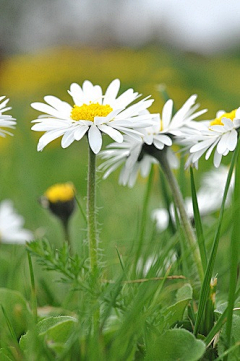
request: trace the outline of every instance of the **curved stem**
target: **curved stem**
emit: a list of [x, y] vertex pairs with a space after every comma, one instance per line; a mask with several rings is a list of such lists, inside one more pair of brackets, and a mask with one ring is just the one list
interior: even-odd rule
[[98, 263], [97, 258], [97, 247], [96, 214], [96, 156], [89, 145], [88, 175], [87, 198], [87, 210], [88, 232], [88, 243], [89, 249], [90, 267], [92, 272], [96, 272]]
[[197, 268], [200, 281], [202, 281], [204, 276], [202, 264], [199, 250], [196, 238], [188, 216], [185, 209], [184, 202], [179, 186], [173, 173], [169, 165], [167, 157], [167, 148], [160, 151], [154, 147], [150, 147], [150, 154], [158, 160], [167, 179], [172, 192], [173, 197], [176, 207], [178, 208], [182, 224], [182, 226], [186, 236], [186, 240], [188, 241], [188, 245], [191, 249], [193, 253], [194, 260]]

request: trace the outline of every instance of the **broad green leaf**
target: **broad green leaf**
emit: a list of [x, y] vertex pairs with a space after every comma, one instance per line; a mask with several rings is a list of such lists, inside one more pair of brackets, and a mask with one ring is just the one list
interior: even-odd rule
[[188, 299], [192, 299], [193, 289], [192, 291], [192, 286], [190, 284], [186, 284], [180, 288], [177, 292], [176, 296], [176, 300], [177, 302]]
[[[4, 288], [0, 288], [0, 325], [1, 325], [0, 329], [0, 333], [5, 332], [8, 327], [7, 323], [9, 320], [10, 325], [13, 329], [17, 338], [26, 331], [28, 322], [31, 316], [31, 312], [30, 311], [27, 303], [21, 293], [17, 291]], [[5, 314], [5, 316], [2, 310], [3, 307]], [[6, 315], [7, 317], [8, 320], [6, 320]]]
[[196, 339], [193, 334], [184, 329], [171, 329], [158, 338], [157, 338], [152, 342], [149, 350], [147, 350], [146, 361], [160, 360], [169, 361], [196, 361], [200, 359], [203, 355], [205, 351], [206, 347], [203, 341]]
[[192, 298], [192, 288], [190, 284], [185, 284], [184, 286], [179, 289], [176, 296], [177, 302], [174, 304], [170, 306], [163, 312], [164, 320], [164, 325], [163, 323], [164, 328], [173, 326], [177, 321], [182, 321], [184, 313], [185, 310], [189, 302]]
[[[57, 354], [62, 352], [64, 350], [65, 344], [73, 332], [74, 326], [77, 322], [76, 318], [69, 316], [59, 316], [55, 317], [50, 317], [45, 319], [41, 321], [37, 324], [37, 334], [44, 344], [48, 347], [54, 350]], [[21, 337], [20, 342], [20, 346], [23, 351], [28, 352], [29, 345], [31, 344], [34, 337], [34, 332], [28, 331], [25, 335]]]

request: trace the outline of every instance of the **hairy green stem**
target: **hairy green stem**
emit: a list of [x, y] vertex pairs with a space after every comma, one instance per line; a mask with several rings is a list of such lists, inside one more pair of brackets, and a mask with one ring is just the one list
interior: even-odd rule
[[87, 210], [88, 232], [88, 242], [89, 250], [90, 268], [94, 274], [97, 269], [98, 264], [97, 249], [98, 245], [97, 244], [97, 238], [96, 215], [96, 156], [89, 145], [88, 173], [87, 197]]

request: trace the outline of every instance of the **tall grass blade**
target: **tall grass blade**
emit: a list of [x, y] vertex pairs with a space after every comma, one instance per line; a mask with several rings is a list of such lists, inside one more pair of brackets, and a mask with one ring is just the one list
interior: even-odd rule
[[[231, 236], [229, 264], [230, 264], [230, 277], [229, 284], [228, 305], [227, 313], [226, 334], [226, 348], [224, 349], [230, 348], [231, 344], [232, 320], [233, 318], [233, 311], [235, 299], [235, 293], [238, 277], [238, 262], [239, 246], [240, 224], [240, 182], [238, 181], [240, 176], [240, 170], [239, 168], [240, 164], [239, 154], [236, 161], [235, 174], [234, 190], [233, 199], [233, 213], [232, 217], [233, 223], [232, 235]], [[227, 361], [228, 355], [223, 359]]]
[[192, 197], [192, 201], [194, 214], [194, 218], [196, 231], [197, 237], [200, 253], [203, 269], [205, 271], [207, 267], [207, 255], [205, 245], [205, 241], [204, 237], [202, 224], [198, 204], [196, 190], [194, 178], [193, 170], [194, 169], [190, 168], [191, 187]]
[[236, 150], [235, 148], [231, 162], [230, 167], [227, 178], [219, 216], [219, 219], [214, 239], [211, 253], [205, 274], [200, 294], [199, 304], [194, 331], [194, 334], [197, 335], [199, 331], [199, 328], [201, 323], [205, 308], [208, 298], [210, 290], [210, 283], [215, 262], [218, 247], [220, 236], [221, 227], [224, 213], [224, 209], [227, 196], [230, 185], [232, 175], [234, 167], [237, 157], [238, 150], [239, 144]]

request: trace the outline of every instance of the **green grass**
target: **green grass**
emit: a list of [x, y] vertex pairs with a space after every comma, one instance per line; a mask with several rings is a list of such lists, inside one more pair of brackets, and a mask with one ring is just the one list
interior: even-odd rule
[[[234, 267], [230, 272], [229, 247], [237, 247], [238, 238], [231, 228], [238, 229], [238, 195], [236, 190], [234, 206], [212, 215], [210, 221], [200, 218], [194, 196], [197, 237], [201, 243], [204, 238], [204, 244], [201, 250], [203, 269], [207, 271], [202, 291], [194, 273], [194, 266], [189, 249], [185, 245], [183, 229], [174, 226], [161, 233], [157, 231], [151, 217], [151, 210], [171, 202], [171, 193], [158, 166], [154, 166], [150, 180], [139, 179], [133, 189], [118, 185], [118, 170], [103, 181], [99, 172], [97, 184], [97, 216], [100, 233], [101, 266], [96, 274], [90, 273], [87, 264], [88, 251], [86, 222], [78, 207], [70, 222], [70, 230], [73, 246], [73, 256], [69, 255], [63, 241], [63, 234], [60, 222], [39, 204], [38, 200], [48, 187], [55, 183], [70, 181], [76, 186], [78, 200], [85, 211], [87, 188], [87, 141], [76, 142], [66, 149], [61, 149], [59, 140], [53, 142], [40, 153], [36, 150], [39, 134], [31, 131], [31, 122], [38, 114], [29, 106], [32, 101], [41, 101], [44, 95], [51, 94], [70, 101], [67, 91], [72, 82], [82, 83], [86, 78], [102, 86], [104, 90], [112, 79], [119, 77], [121, 81], [121, 90], [131, 87], [145, 96], [151, 94], [155, 100], [151, 109], [154, 113], [161, 110], [164, 101], [156, 89], [157, 84], [166, 84], [168, 95], [174, 99], [176, 110], [192, 94], [196, 93], [202, 108], [209, 108], [209, 117], [214, 117], [217, 110], [222, 109], [227, 111], [239, 107], [240, 69], [240, 57], [232, 55], [206, 58], [190, 54], [183, 54], [152, 46], [140, 49], [53, 49], [41, 54], [23, 55], [3, 60], [1, 71], [0, 93], [10, 98], [11, 114], [18, 120], [13, 138], [0, 139], [0, 200], [11, 198], [17, 210], [26, 220], [25, 226], [33, 231], [37, 241], [28, 247], [30, 259], [24, 246], [0, 244], [0, 322], [0, 360], [145, 360], [162, 359], [164, 349], [165, 361], [177, 358], [185, 360], [214, 360], [230, 348], [229, 358], [237, 356], [239, 338], [239, 316], [231, 310], [223, 311], [228, 299], [234, 306], [236, 287], [235, 279], [238, 256], [234, 260]], [[201, 175], [212, 167], [212, 159], [200, 161], [199, 170], [194, 172], [194, 183], [189, 173], [182, 170], [175, 172], [184, 196], [191, 196], [191, 184], [195, 196], [194, 186], [198, 189]], [[218, 350], [210, 346], [205, 353], [204, 339], [208, 344], [225, 323], [223, 315], [229, 315], [226, 331], [221, 332]], [[209, 288], [209, 280], [217, 274], [217, 291]], [[153, 254], [157, 258], [147, 271], [143, 265]], [[170, 252], [177, 252], [177, 260], [169, 262]], [[172, 343], [177, 340], [178, 350], [172, 355]], [[231, 154], [223, 160], [228, 165], [231, 159]], [[36, 301], [38, 306], [38, 321], [36, 325]], [[216, 251], [212, 251], [213, 245], [219, 241]], [[231, 215], [233, 209], [237, 210], [233, 220]], [[100, 319], [96, 330], [96, 314]], [[212, 332], [213, 320], [217, 325]], [[104, 139], [104, 146], [108, 143], [109, 139]], [[229, 295], [229, 280], [232, 275]], [[218, 226], [220, 216], [221, 230]]]

